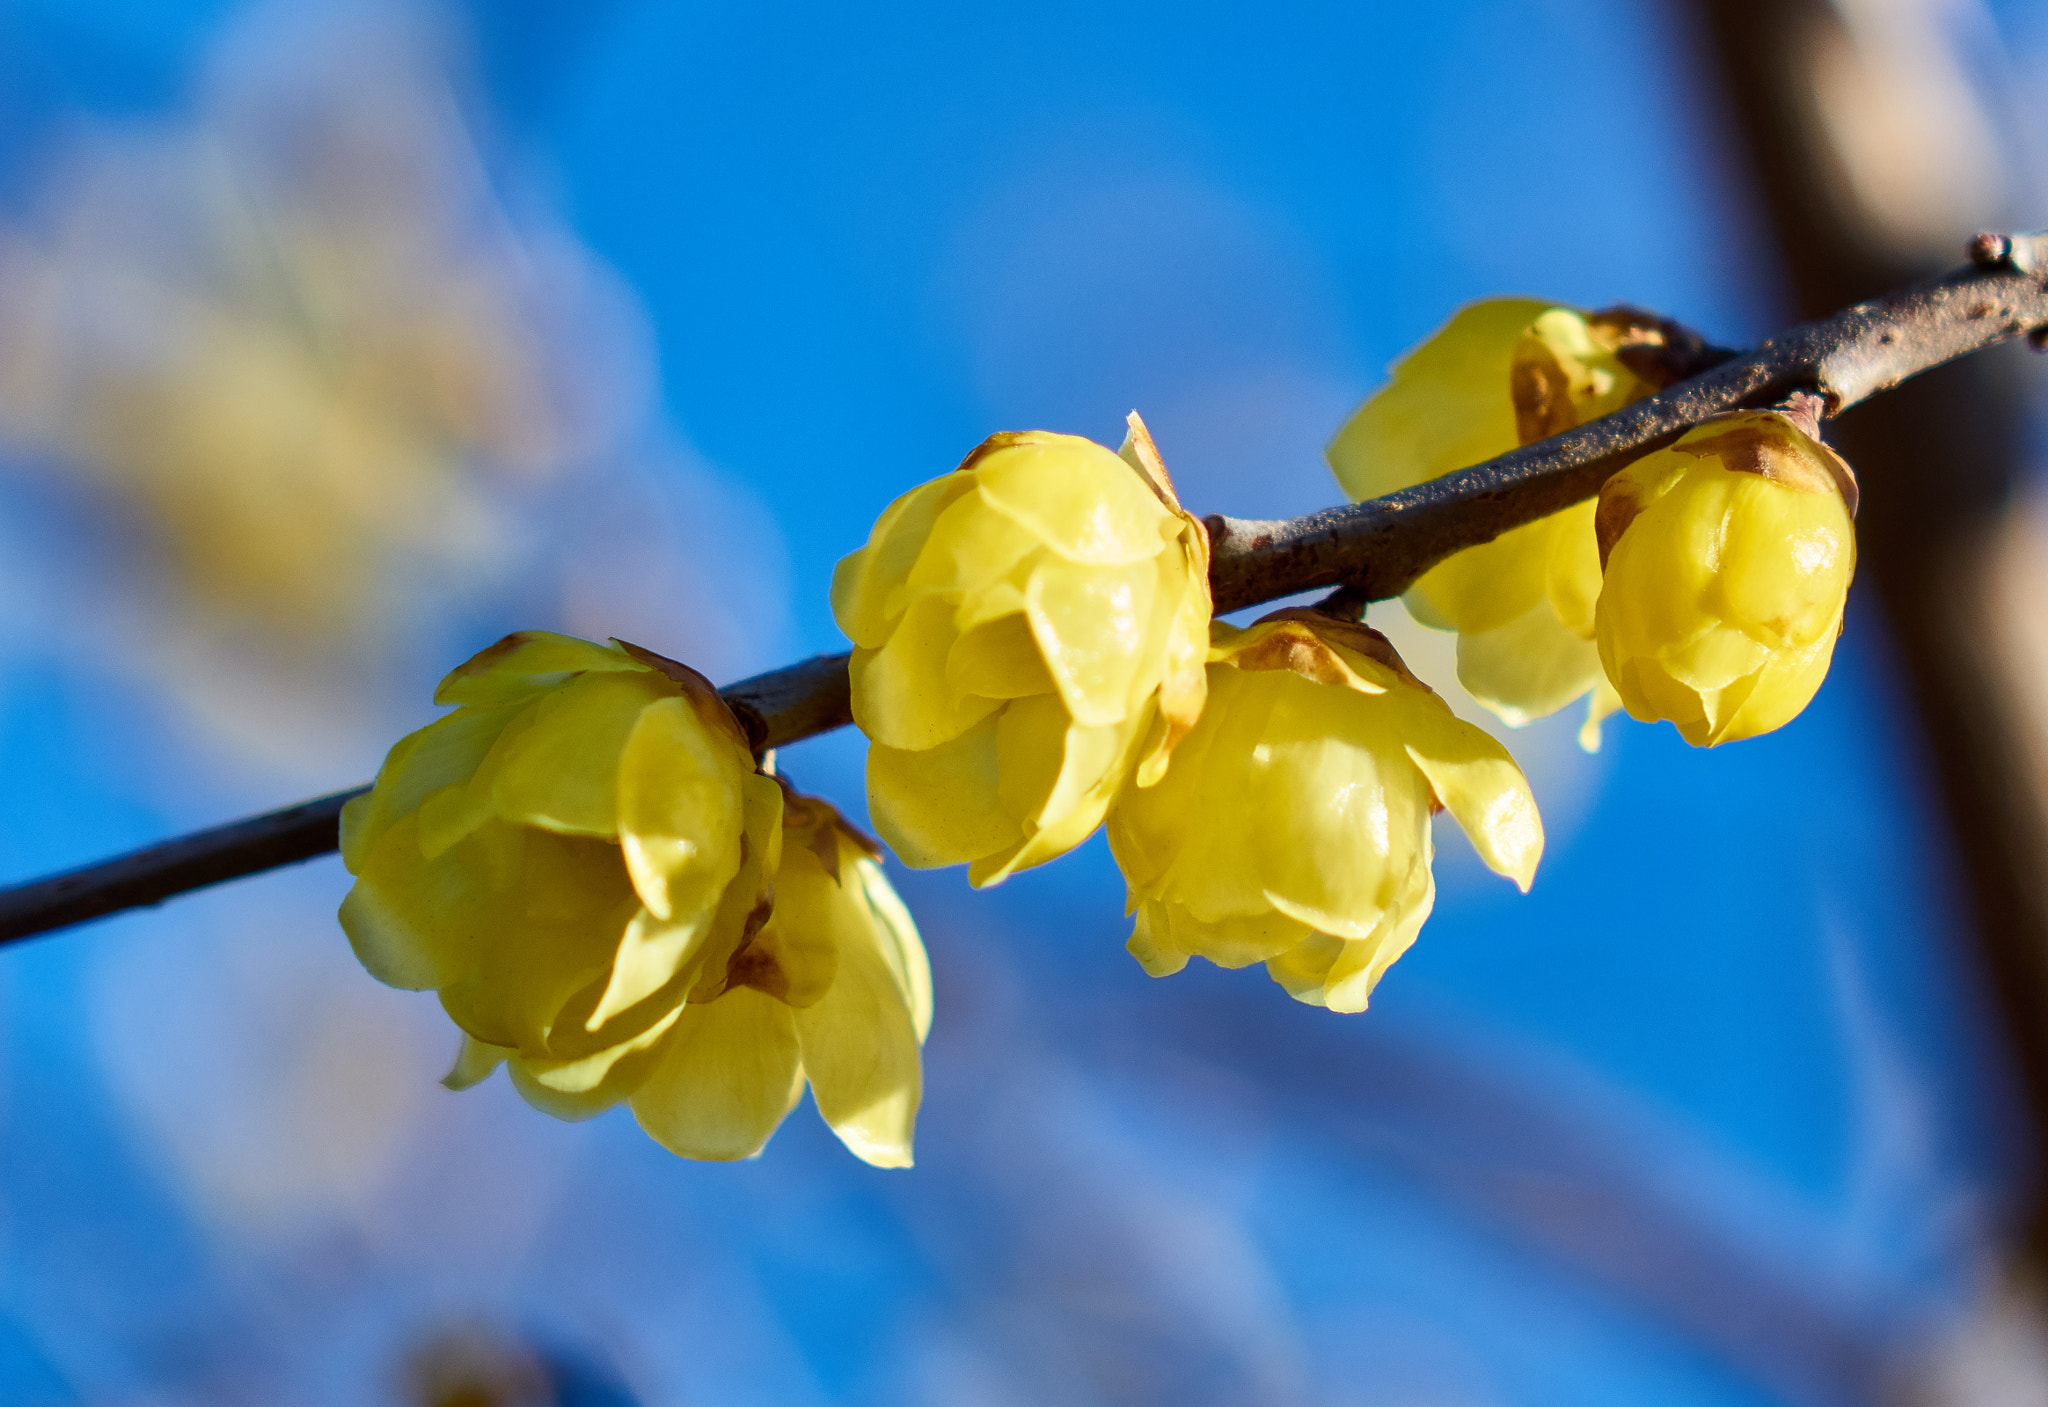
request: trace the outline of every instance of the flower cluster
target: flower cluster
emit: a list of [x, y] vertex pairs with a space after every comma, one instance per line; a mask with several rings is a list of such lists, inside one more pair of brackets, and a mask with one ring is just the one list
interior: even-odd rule
[[931, 1018], [929, 971], [915, 928], [876, 863], [877, 850], [828, 807], [759, 772], [741, 725], [703, 676], [648, 651], [536, 632], [511, 635], [449, 674], [435, 696], [456, 710], [397, 743], [370, 791], [350, 802], [342, 817], [342, 858], [357, 880], [340, 910], [342, 925], [370, 973], [395, 986], [434, 990], [465, 1038], [449, 1084], [472, 1085], [502, 1062], [527, 1101], [562, 1118], [584, 1118], [624, 1100], [652, 1136], [685, 1157], [738, 1158], [758, 1151], [810, 1082], [823, 1117], [856, 1154], [877, 1165], [907, 1165], [920, 1088], [918, 1048]]
[[[831, 604], [854, 648], [848, 666], [852, 718], [868, 736], [869, 809], [882, 836], [910, 866], [964, 865], [978, 887], [1060, 856], [1103, 827], [1127, 885], [1131, 954], [1156, 977], [1199, 957], [1232, 969], [1258, 962], [1297, 1001], [1355, 1013], [1425, 922], [1434, 900], [1432, 815], [1447, 810], [1488, 868], [1528, 890], [1545, 844], [1535, 797], [1509, 752], [1415, 677], [1384, 636], [1336, 608], [1277, 610], [1246, 628], [1211, 619], [1207, 530], [1182, 508], [1158, 451], [1135, 413], [1121, 450], [1049, 431], [993, 435], [952, 472], [900, 496], [835, 574]], [[738, 1158], [758, 1152], [807, 1086], [837, 1136], [871, 1164], [908, 1165], [932, 995], [924, 950], [870, 843], [827, 805], [763, 771], [735, 713], [694, 670], [638, 648], [535, 633], [510, 636], [450, 674], [435, 697], [456, 710], [396, 745], [372, 791], [348, 804], [341, 846], [356, 881], [341, 918], [366, 967], [391, 984], [435, 990], [464, 1037], [450, 1085], [472, 1085], [502, 1064], [530, 1103], [570, 1119], [625, 1102], [651, 1135], [685, 1157]], [[1423, 622], [1458, 632], [1459, 679], [1510, 726], [1588, 698], [1586, 745], [1612, 710], [1673, 723], [1690, 744], [1713, 745], [1779, 728], [1810, 701], [1827, 671], [1854, 566], [1855, 476], [1819, 439], [1816, 398], [1795, 396], [1780, 408], [1716, 416], [1612, 476], [1596, 498], [1451, 556], [1415, 581], [1407, 601]], [[1390, 492], [1566, 430], [1661, 389], [1701, 350], [1692, 335], [1651, 315], [1500, 300], [1470, 307], [1400, 364], [1330, 446], [1339, 481], [1357, 497]]]
[[[1775, 729], [1801, 710], [1824, 674], [1853, 566], [1854, 476], [1820, 440], [1812, 410], [1798, 397], [1794, 410], [1716, 417], [1611, 479], [1603, 494], [1449, 557], [1418, 579], [1404, 599], [1425, 625], [1457, 631], [1459, 682], [1513, 727], [1589, 697], [1582, 744], [1597, 748], [1601, 718], [1623, 705], [1638, 720], [1673, 720], [1689, 743], [1709, 744]], [[1575, 427], [1670, 385], [1700, 347], [1698, 337], [1670, 321], [1627, 307], [1593, 313], [1521, 299], [1495, 299], [1469, 306], [1392, 369], [1389, 383], [1365, 402], [1329, 445], [1328, 458], [1344, 490], [1359, 500], [1393, 492]], [[1670, 497], [1634, 534], [1641, 546], [1621, 547], [1640, 509]], [[1745, 680], [1764, 681], [1750, 705]]]

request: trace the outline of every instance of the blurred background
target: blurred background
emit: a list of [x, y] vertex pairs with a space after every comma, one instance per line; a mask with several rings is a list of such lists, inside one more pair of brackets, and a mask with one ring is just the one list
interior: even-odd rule
[[[0, 882], [366, 780], [447, 667], [514, 627], [632, 638], [727, 680], [842, 645], [826, 604], [830, 571], [888, 501], [1002, 427], [1117, 436], [1138, 407], [1195, 511], [1280, 516], [1337, 500], [1320, 447], [1389, 363], [1468, 299], [1503, 293], [1655, 307], [1734, 345], [1958, 260], [1978, 227], [2048, 225], [2048, 10], [2016, 0], [1443, 0], [1433, 4], [894, 6], [629, 0], [4, 0], [0, 35]], [[1523, 899], [1443, 831], [1437, 914], [1359, 1017], [1299, 1007], [1256, 971], [1147, 979], [1123, 952], [1122, 888], [1102, 843], [980, 895], [957, 872], [897, 876], [930, 944], [939, 998], [914, 1172], [866, 1168], [801, 1108], [756, 1163], [694, 1166], [666, 1155], [619, 1112], [572, 1127], [527, 1110], [502, 1080], [458, 1096], [437, 1086], [455, 1040], [432, 997], [382, 989], [358, 970], [331, 915], [347, 879], [332, 857], [0, 953], [0, 1399], [12, 1404], [419, 1404], [448, 1407], [812, 1404], [1542, 1405], [1552, 1404], [2048, 1404], [2041, 1139], [2048, 1118], [2048, 381], [2011, 350], [1844, 417], [1837, 436], [1864, 476], [1863, 567], [1832, 676], [1811, 709], [1781, 733], [1706, 755], [1622, 718], [1590, 757], [1563, 716], [1512, 734], [1550, 825], [1545, 868]], [[843, 733], [785, 750], [785, 772], [859, 814], [861, 748]], [[1456, 705], [1451, 645], [1385, 605], [1371, 615]]]

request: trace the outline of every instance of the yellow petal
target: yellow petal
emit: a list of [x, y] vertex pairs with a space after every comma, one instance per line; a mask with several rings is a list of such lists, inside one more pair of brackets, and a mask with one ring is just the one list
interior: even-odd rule
[[[1126, 721], [1132, 710], [1133, 685], [1147, 654], [1147, 638], [1158, 581], [1158, 566], [1150, 559], [1114, 567], [1086, 566], [1049, 558], [1037, 565], [1025, 590], [1026, 612], [1045, 664], [1075, 722], [1088, 727], [1110, 726]], [[1143, 698], [1156, 684], [1156, 673], [1137, 694]], [[1155, 650], [1154, 671], [1161, 665]]]
[[355, 873], [368, 847], [396, 820], [419, 809], [425, 799], [440, 789], [469, 782], [508, 723], [521, 712], [521, 705], [496, 708], [462, 708], [404, 737], [389, 751], [371, 792], [347, 802], [341, 817], [340, 847], [345, 866]]
[[685, 699], [669, 696], [642, 707], [615, 757], [617, 820], [623, 861], [641, 898], [655, 919], [687, 923], [709, 914], [740, 865], [743, 818], [743, 779], [753, 770], [751, 758], [723, 736], [707, 729]]
[[687, 1006], [661, 1047], [661, 1059], [629, 1098], [637, 1121], [649, 1135], [681, 1157], [731, 1161], [756, 1155], [798, 1099], [804, 1084], [793, 1011], [781, 1002], [747, 987], [736, 987], [712, 1002]]
[[434, 695], [435, 703], [492, 706], [525, 703], [536, 693], [561, 684], [577, 672], [633, 671], [642, 668], [619, 650], [544, 630], [512, 633], [471, 658], [443, 679]]
[[516, 1090], [533, 1107], [561, 1120], [578, 1121], [596, 1116], [628, 1096], [643, 1083], [663, 1055], [662, 1042], [683, 1013], [680, 1004], [651, 1027], [633, 1038], [573, 1059], [557, 1059], [512, 1054], [508, 1066]]
[[339, 918], [357, 956], [372, 976], [392, 986], [416, 990], [442, 986], [468, 969], [485, 941], [500, 927], [518, 921], [518, 897], [502, 885], [502, 878], [517, 865], [518, 832], [501, 824], [486, 829], [463, 852], [425, 859], [419, 851], [416, 816], [406, 816], [383, 832], [359, 862], [357, 879], [341, 906]]
[[1539, 600], [1518, 619], [1489, 631], [1461, 633], [1457, 641], [1458, 680], [1477, 699], [1513, 727], [1557, 711], [1582, 696], [1604, 678], [1595, 645], [1563, 628], [1549, 602]]
[[1000, 707], [1000, 700], [956, 691], [947, 680], [948, 657], [958, 636], [952, 604], [937, 596], [914, 600], [879, 650], [856, 649], [849, 667], [854, 720], [874, 743], [918, 751], [952, 740]]
[[1551, 305], [1537, 300], [1500, 298], [1472, 304], [1391, 368], [1389, 383], [1361, 405], [1330, 445], [1326, 454], [1343, 490], [1354, 499], [1374, 498], [1493, 457], [1515, 447], [1518, 441], [1513, 403], [1509, 393], [1511, 365], [1523, 331]]
[[[681, 985], [693, 972], [714, 926], [715, 906], [687, 911], [687, 916], [664, 922], [642, 907], [627, 924], [617, 946], [602, 992], [582, 1024], [584, 1030], [593, 1034], [635, 1006], [674, 984]], [[674, 993], [671, 1001], [680, 1005], [684, 994]]]
[[868, 909], [880, 952], [899, 988], [905, 1009], [909, 1012], [916, 1038], [921, 1044], [929, 1032], [933, 1011], [933, 985], [927, 953], [909, 912], [878, 863], [863, 856], [856, 858], [842, 855], [842, 875]]
[[754, 773], [743, 780], [745, 842], [740, 869], [724, 892], [704, 946], [700, 974], [689, 992], [693, 1002], [707, 1002], [726, 988], [732, 974], [731, 961], [771, 915], [774, 882], [783, 865], [784, 794], [774, 779]]
[[937, 519], [953, 501], [974, 489], [974, 481], [966, 474], [952, 473], [919, 486], [896, 499], [876, 523], [866, 546], [843, 559], [835, 570], [831, 594], [833, 612], [840, 629], [860, 648], [879, 648], [887, 638], [903, 608], [902, 589]]
[[1590, 643], [1595, 633], [1595, 609], [1602, 582], [1602, 570], [1594, 522], [1598, 500], [1588, 500], [1542, 520], [1553, 527], [1546, 576], [1546, 596], [1562, 628]]
[[1026, 558], [1044, 549], [1042, 537], [1012, 514], [996, 508], [981, 492], [972, 490], [954, 499], [934, 521], [905, 583], [911, 593], [942, 595], [956, 602], [984, 590], [1012, 573]]
[[1045, 664], [1029, 620], [1020, 606], [1019, 610], [981, 623], [959, 635], [950, 649], [945, 668], [947, 687], [962, 694], [1000, 700], [1054, 692], [1057, 687]]
[[1497, 629], [1546, 601], [1554, 526], [1546, 519], [1514, 529], [1491, 542], [1456, 553], [1418, 579], [1411, 593], [1426, 598], [1435, 617], [1464, 633]]
[[540, 698], [530, 727], [501, 741], [492, 760], [497, 766], [490, 793], [498, 814], [506, 820], [565, 834], [610, 838], [619, 834], [618, 791], [621, 753], [644, 708], [662, 698], [674, 698], [672, 687], [648, 670], [627, 673], [587, 674]]
[[1465, 832], [1483, 862], [1496, 873], [1513, 880], [1526, 893], [1543, 850], [1543, 829], [1535, 800], [1522, 773], [1504, 748], [1486, 732], [1455, 717], [1440, 698], [1411, 690], [1404, 700], [1402, 731], [1407, 753], [1426, 777], [1435, 794]]
[[899, 982], [871, 926], [860, 922], [841, 926], [837, 974], [828, 992], [816, 1004], [796, 1011], [794, 1020], [806, 1071], [821, 1115], [851, 1151], [873, 1166], [910, 1167], [913, 1129], [921, 1095], [919, 1033]]
[[473, 1087], [489, 1077], [510, 1053], [505, 1048], [489, 1045], [463, 1033], [454, 1063], [442, 1080], [443, 1086], [455, 1092]]
[[1173, 975], [1184, 969], [1190, 955], [1173, 944], [1170, 920], [1166, 916], [1165, 906], [1156, 902], [1145, 902], [1137, 906], [1133, 932], [1126, 945], [1128, 951], [1148, 975], [1157, 978]]
[[1046, 546], [1071, 562], [1102, 566], [1136, 563], [1154, 556], [1162, 546], [1161, 526], [1176, 521], [1136, 471], [1109, 449], [1077, 436], [1047, 435], [988, 454], [971, 471], [986, 502], [1030, 529]]
[[876, 828], [892, 850], [909, 866], [926, 868], [963, 863], [1022, 841], [1019, 822], [1002, 809], [998, 801], [1001, 768], [997, 746], [997, 720], [990, 717], [955, 739], [930, 750], [912, 752], [875, 744], [869, 748], [866, 772], [869, 809]]
[[807, 1008], [823, 998], [835, 981], [841, 945], [854, 924], [866, 925], [866, 907], [847, 894], [810, 848], [786, 843], [783, 861], [775, 880], [774, 908], [769, 920], [734, 959], [728, 980], [754, 987], [795, 1008]]
[[1128, 774], [1133, 745], [1141, 722], [1117, 727], [1091, 728], [1073, 724], [1057, 696], [1037, 696], [1011, 702], [997, 718], [996, 745], [1001, 773], [997, 793], [1003, 812], [1018, 821], [1018, 838], [1012, 846], [973, 858], [969, 882], [980, 888], [997, 882], [1011, 873], [1055, 858], [1085, 840], [1102, 821], [1110, 800]]
[[1622, 698], [1603, 673], [1588, 697], [1587, 715], [1578, 735], [1579, 746], [1587, 753], [1598, 753], [1602, 742], [1602, 722], [1622, 707]]
[[473, 868], [488, 897], [464, 906], [455, 918], [472, 931], [475, 960], [468, 970], [439, 986], [442, 1004], [459, 1026], [480, 1039], [537, 1056], [577, 1056], [608, 1042], [592, 1042], [575, 1021], [562, 1022], [563, 1010], [586, 988], [600, 990], [624, 930], [640, 907], [612, 844], [495, 823], [433, 862]]

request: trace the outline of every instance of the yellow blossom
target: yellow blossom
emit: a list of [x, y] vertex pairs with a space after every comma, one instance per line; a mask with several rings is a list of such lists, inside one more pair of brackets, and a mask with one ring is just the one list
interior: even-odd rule
[[757, 774], [745, 734], [710, 684], [683, 666], [629, 646], [605, 647], [559, 635], [528, 631], [510, 636], [450, 673], [435, 696], [456, 711], [401, 740], [390, 752], [372, 790], [347, 804], [340, 829], [343, 860], [356, 879], [339, 915], [357, 954], [374, 976], [397, 987], [437, 990], [444, 1008], [469, 1038], [511, 1053], [513, 1079], [531, 1103], [566, 1118], [595, 1113], [644, 1081], [695, 988], [721, 982], [729, 959], [765, 919], [781, 841], [782, 792], [773, 779]]
[[1207, 531], [1182, 509], [1142, 423], [1135, 415], [1121, 455], [1080, 437], [1038, 431], [992, 435], [953, 472], [900, 496], [881, 516], [866, 546], [840, 562], [833, 585], [834, 614], [855, 646], [850, 667], [853, 717], [871, 741], [867, 775], [871, 814], [884, 838], [907, 864], [927, 867], [969, 862], [971, 882], [983, 886], [1062, 854], [1090, 835], [1127, 777], [1149, 787], [1165, 772], [1169, 752], [1201, 712], [1209, 608]]
[[1840, 629], [1855, 558], [1853, 518], [1857, 492], [1850, 467], [1820, 440], [1804, 406], [1795, 414], [1761, 411], [1727, 414], [1702, 422], [1666, 450], [1649, 454], [1609, 480], [1598, 499], [1598, 539], [1606, 573], [1597, 609], [1598, 649], [1606, 671], [1631, 715], [1646, 721], [1668, 719], [1696, 747], [1749, 737], [1778, 728], [1802, 711], [1824, 679]]
[[465, 1037], [448, 1085], [467, 1088], [504, 1063], [527, 1101], [562, 1118], [584, 1118], [626, 1099], [649, 1134], [684, 1157], [730, 1159], [757, 1153], [809, 1082], [825, 1120], [857, 1156], [880, 1166], [908, 1166], [921, 1085], [918, 1051], [931, 1019], [930, 971], [913, 923], [876, 862], [879, 851], [828, 806], [756, 771], [744, 732], [712, 687], [692, 670], [627, 644], [606, 648], [554, 634], [515, 634], [452, 673], [436, 695], [458, 711], [399, 742], [370, 793], [351, 802], [343, 817], [343, 858], [357, 878], [341, 920], [366, 967], [392, 985], [436, 989]]
[[[792, 1108], [808, 1082], [823, 1118], [853, 1153], [877, 1167], [911, 1166], [913, 1128], [921, 1094], [920, 1047], [931, 1022], [930, 967], [912, 919], [881, 870], [878, 847], [849, 826], [830, 804], [786, 790], [773, 914], [728, 957], [715, 981], [708, 971], [674, 1024], [653, 1047], [628, 1101], [642, 1127], [666, 1147], [687, 1158], [726, 1160], [756, 1155]], [[516, 1080], [521, 1076], [520, 1057], [468, 1039], [448, 1083], [470, 1085], [508, 1057]]]
[[1109, 835], [1137, 919], [1129, 949], [1152, 976], [1175, 973], [1194, 955], [1233, 969], [1257, 961], [1298, 1000], [1340, 1011], [1361, 1011], [1381, 974], [1410, 945], [1433, 904], [1431, 812], [1447, 807], [1489, 867], [1527, 889], [1543, 849], [1542, 823], [1525, 778], [1498, 741], [1454, 716], [1442, 700], [1413, 677], [1380, 633], [1305, 611], [1284, 609], [1246, 629], [1214, 624], [1206, 709], [1158, 786], [1126, 789], [1110, 812]]
[[[1330, 444], [1327, 455], [1346, 494], [1361, 500], [1392, 493], [1575, 427], [1663, 387], [1674, 376], [1668, 354], [1689, 333], [1629, 308], [1590, 314], [1529, 299], [1503, 298], [1472, 304], [1391, 369], [1390, 381], [1359, 409]], [[1458, 631], [1458, 673], [1467, 691], [1516, 727], [1592, 692], [1583, 743], [1597, 747], [1599, 719], [1618, 705], [1603, 680], [1592, 639], [1600, 570], [1590, 501], [1508, 532], [1492, 542], [1459, 552], [1421, 577], [1405, 596], [1411, 612], [1424, 624]]]

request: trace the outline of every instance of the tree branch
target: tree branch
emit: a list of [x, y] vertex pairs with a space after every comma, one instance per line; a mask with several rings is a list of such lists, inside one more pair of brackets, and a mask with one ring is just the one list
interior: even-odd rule
[[[1215, 610], [1225, 613], [1303, 591], [1342, 584], [1369, 600], [1390, 599], [1447, 556], [1590, 497], [1611, 474], [1717, 412], [1769, 404], [1796, 390], [1819, 390], [1832, 416], [1923, 371], [2048, 324], [2048, 234], [1980, 236], [1971, 247], [1972, 266], [1801, 326], [1592, 423], [1395, 494], [1287, 520], [1242, 520], [1210, 515]], [[0, 942], [11, 941], [323, 854], [336, 847], [339, 810], [353, 790], [194, 834], [0, 892]], [[721, 691], [765, 747], [780, 746], [851, 722], [845, 655], [831, 655], [751, 678]]]

